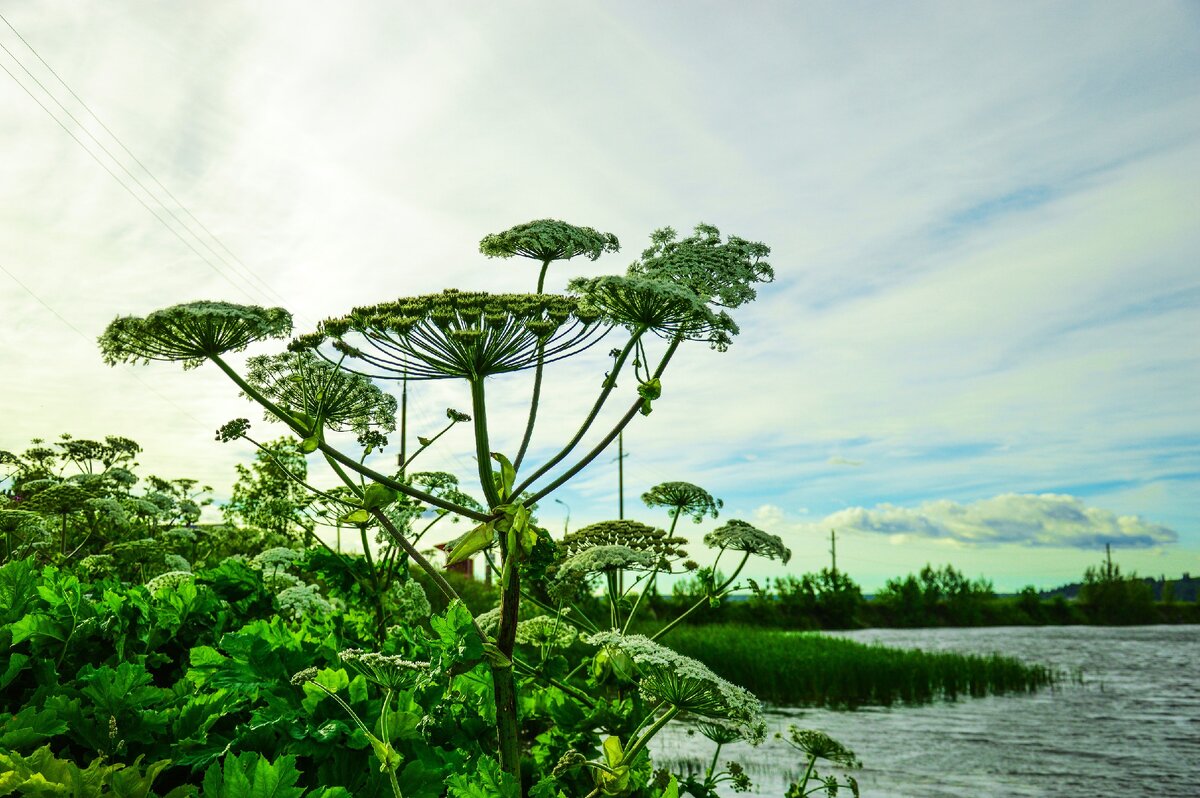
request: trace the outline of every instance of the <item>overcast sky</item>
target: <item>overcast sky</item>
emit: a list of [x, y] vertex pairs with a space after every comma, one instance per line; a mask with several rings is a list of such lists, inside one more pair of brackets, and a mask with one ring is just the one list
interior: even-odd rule
[[[531, 263], [487, 260], [476, 251], [482, 235], [545, 216], [616, 233], [623, 249], [596, 262], [557, 264], [547, 283], [553, 291], [573, 276], [624, 271], [657, 227], [704, 223], [770, 245], [778, 280], [735, 315], [743, 331], [726, 354], [696, 344], [673, 361], [653, 415], [636, 419], [626, 436], [626, 515], [664, 524], [637, 496], [661, 480], [691, 480], [725, 500], [722, 518], [686, 530], [696, 538], [726, 518], [740, 517], [781, 535], [794, 550], [793, 573], [828, 565], [828, 529], [838, 529], [838, 564], [871, 590], [889, 577], [947, 561], [1004, 589], [1072, 582], [1113, 543], [1118, 563], [1146, 575], [1200, 572], [1200, 5], [1193, 3], [737, 3], [551, 2], [174, 3], [110, 1], [0, 3], [11, 28], [1, 23], [0, 151], [1, 449], [22, 449], [32, 437], [127, 435], [143, 444], [141, 473], [201, 478], [225, 497], [249, 446], [214, 442], [213, 429], [252, 410], [215, 368], [103, 366], [94, 340], [112, 318], [203, 298], [285, 306], [295, 313], [299, 330], [358, 305], [455, 286], [500, 291], [531, 291], [537, 275]], [[550, 370], [534, 462], [572, 431], [606, 367], [607, 344]], [[542, 505], [539, 517], [554, 530], [615, 516], [615, 450]], [[529, 380], [514, 376], [490, 384], [495, 449], [516, 449]], [[447, 406], [468, 407], [463, 386], [436, 382], [413, 392], [415, 431], [434, 432]], [[473, 473], [466, 430], [448, 435], [424, 466]], [[194, 239], [132, 181], [131, 172], [205, 239]], [[120, 140], [114, 141], [71, 94], [73, 90]], [[195, 217], [186, 218], [155, 178]]]

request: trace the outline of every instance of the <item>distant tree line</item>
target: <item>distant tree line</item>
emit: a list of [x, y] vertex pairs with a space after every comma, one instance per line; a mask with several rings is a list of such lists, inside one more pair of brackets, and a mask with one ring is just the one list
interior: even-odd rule
[[[1061, 593], [1044, 597], [1031, 585], [1015, 595], [997, 596], [989, 579], [972, 580], [949, 564], [937, 569], [927, 564], [919, 573], [891, 579], [870, 599], [865, 598], [860, 587], [844, 572], [826, 568], [818, 572], [772, 578], [762, 584], [749, 580], [750, 595], [743, 600], [713, 601], [692, 614], [690, 623], [736, 623], [794, 629], [838, 629], [876, 627], [906, 628], [952, 626], [1051, 625], [1095, 624], [1108, 625], [1200, 622], [1200, 603], [1181, 599], [1171, 591], [1170, 582], [1158, 601], [1149, 580], [1124, 575], [1108, 558], [1104, 564], [1087, 568], [1076, 597], [1070, 600]], [[671, 594], [651, 597], [651, 605], [667, 616], [680, 606], [690, 606], [707, 593], [705, 574], [677, 582]]]

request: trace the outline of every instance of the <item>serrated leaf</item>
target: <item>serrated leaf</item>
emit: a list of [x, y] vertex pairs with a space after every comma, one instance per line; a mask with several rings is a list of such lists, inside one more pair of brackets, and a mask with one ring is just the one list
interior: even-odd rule
[[34, 747], [48, 739], [67, 731], [69, 725], [53, 709], [40, 711], [35, 706], [26, 706], [15, 715], [11, 715], [0, 723], [0, 749], [19, 751]]
[[450, 776], [446, 783], [450, 798], [519, 798], [519, 786], [511, 776], [502, 770], [498, 761], [489, 756], [483, 755], [477, 759], [475, 773], [470, 775], [458, 773]]

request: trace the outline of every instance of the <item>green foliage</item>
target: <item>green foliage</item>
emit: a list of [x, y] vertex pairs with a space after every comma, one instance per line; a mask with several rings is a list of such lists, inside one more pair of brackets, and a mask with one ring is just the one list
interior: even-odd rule
[[272, 541], [308, 540], [312, 532], [314, 522], [303, 512], [313, 499], [300, 480], [307, 478], [307, 465], [305, 457], [294, 440], [282, 438], [262, 445], [252, 465], [248, 468], [240, 464], [236, 466], [238, 478], [233, 488], [231, 499], [222, 509], [227, 522], [248, 526], [260, 530], [268, 535], [258, 545]]
[[1135, 575], [1126, 577], [1122, 575], [1119, 567], [1108, 558], [1103, 565], [1086, 569], [1078, 601], [1092, 623], [1123, 625], [1155, 622], [1157, 618], [1151, 587]]
[[[135, 441], [112, 435], [102, 441], [77, 439], [65, 434], [50, 447], [38, 438], [23, 454], [4, 453], [3, 464], [11, 470], [0, 479], [0, 534], [4, 560], [32, 556], [47, 564], [76, 560], [86, 563], [89, 568], [117, 573], [130, 578], [145, 579], [172, 568], [165, 556], [190, 557], [191, 526], [198, 520], [210, 490], [189, 479], [168, 480], [150, 474], [143, 479], [136, 475], [134, 458], [141, 450]], [[135, 543], [156, 537], [157, 541], [152, 547]]]

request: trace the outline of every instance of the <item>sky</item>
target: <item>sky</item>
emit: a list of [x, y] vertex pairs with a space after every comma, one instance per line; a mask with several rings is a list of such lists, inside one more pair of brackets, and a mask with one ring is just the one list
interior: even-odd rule
[[[831, 565], [829, 530], [837, 529], [837, 564], [869, 591], [927, 564], [948, 563], [1003, 590], [1076, 582], [1109, 543], [1124, 570], [1169, 577], [1200, 570], [1200, 5], [1186, 2], [935, 3], [631, 2], [179, 4], [112, 1], [0, 3], [0, 230], [0, 449], [22, 450], [33, 437], [126, 435], [143, 445], [140, 473], [199, 478], [225, 499], [249, 445], [216, 443], [212, 432], [230, 418], [251, 415], [262, 438], [277, 435], [215, 367], [104, 366], [94, 341], [111, 319], [203, 298], [288, 307], [300, 332], [356, 306], [453, 287], [531, 292], [535, 266], [480, 256], [478, 239], [524, 221], [552, 217], [616, 234], [621, 253], [553, 265], [548, 291], [577, 276], [622, 272], [664, 225], [686, 232], [700, 221], [770, 246], [777, 279], [734, 314], [742, 332], [724, 354], [695, 343], [673, 359], [653, 414], [635, 419], [625, 435], [625, 515], [661, 526], [668, 520], [638, 497], [663, 480], [693, 481], [724, 501], [720, 519], [680, 524], [703, 563], [702, 534], [735, 517], [781, 536], [794, 552], [791, 563], [751, 562], [749, 576], [796, 574]], [[612, 334], [600, 347], [550, 368], [530, 462], [546, 458], [575, 428], [599, 387]], [[542, 504], [537, 515], [552, 531], [616, 517], [618, 492], [615, 449]], [[527, 374], [497, 378], [488, 386], [494, 449], [517, 447], [531, 383]], [[468, 408], [466, 386], [442, 381], [416, 386], [410, 396], [414, 432], [436, 432], [446, 407]], [[473, 474], [469, 433], [455, 428], [419, 465]]]

